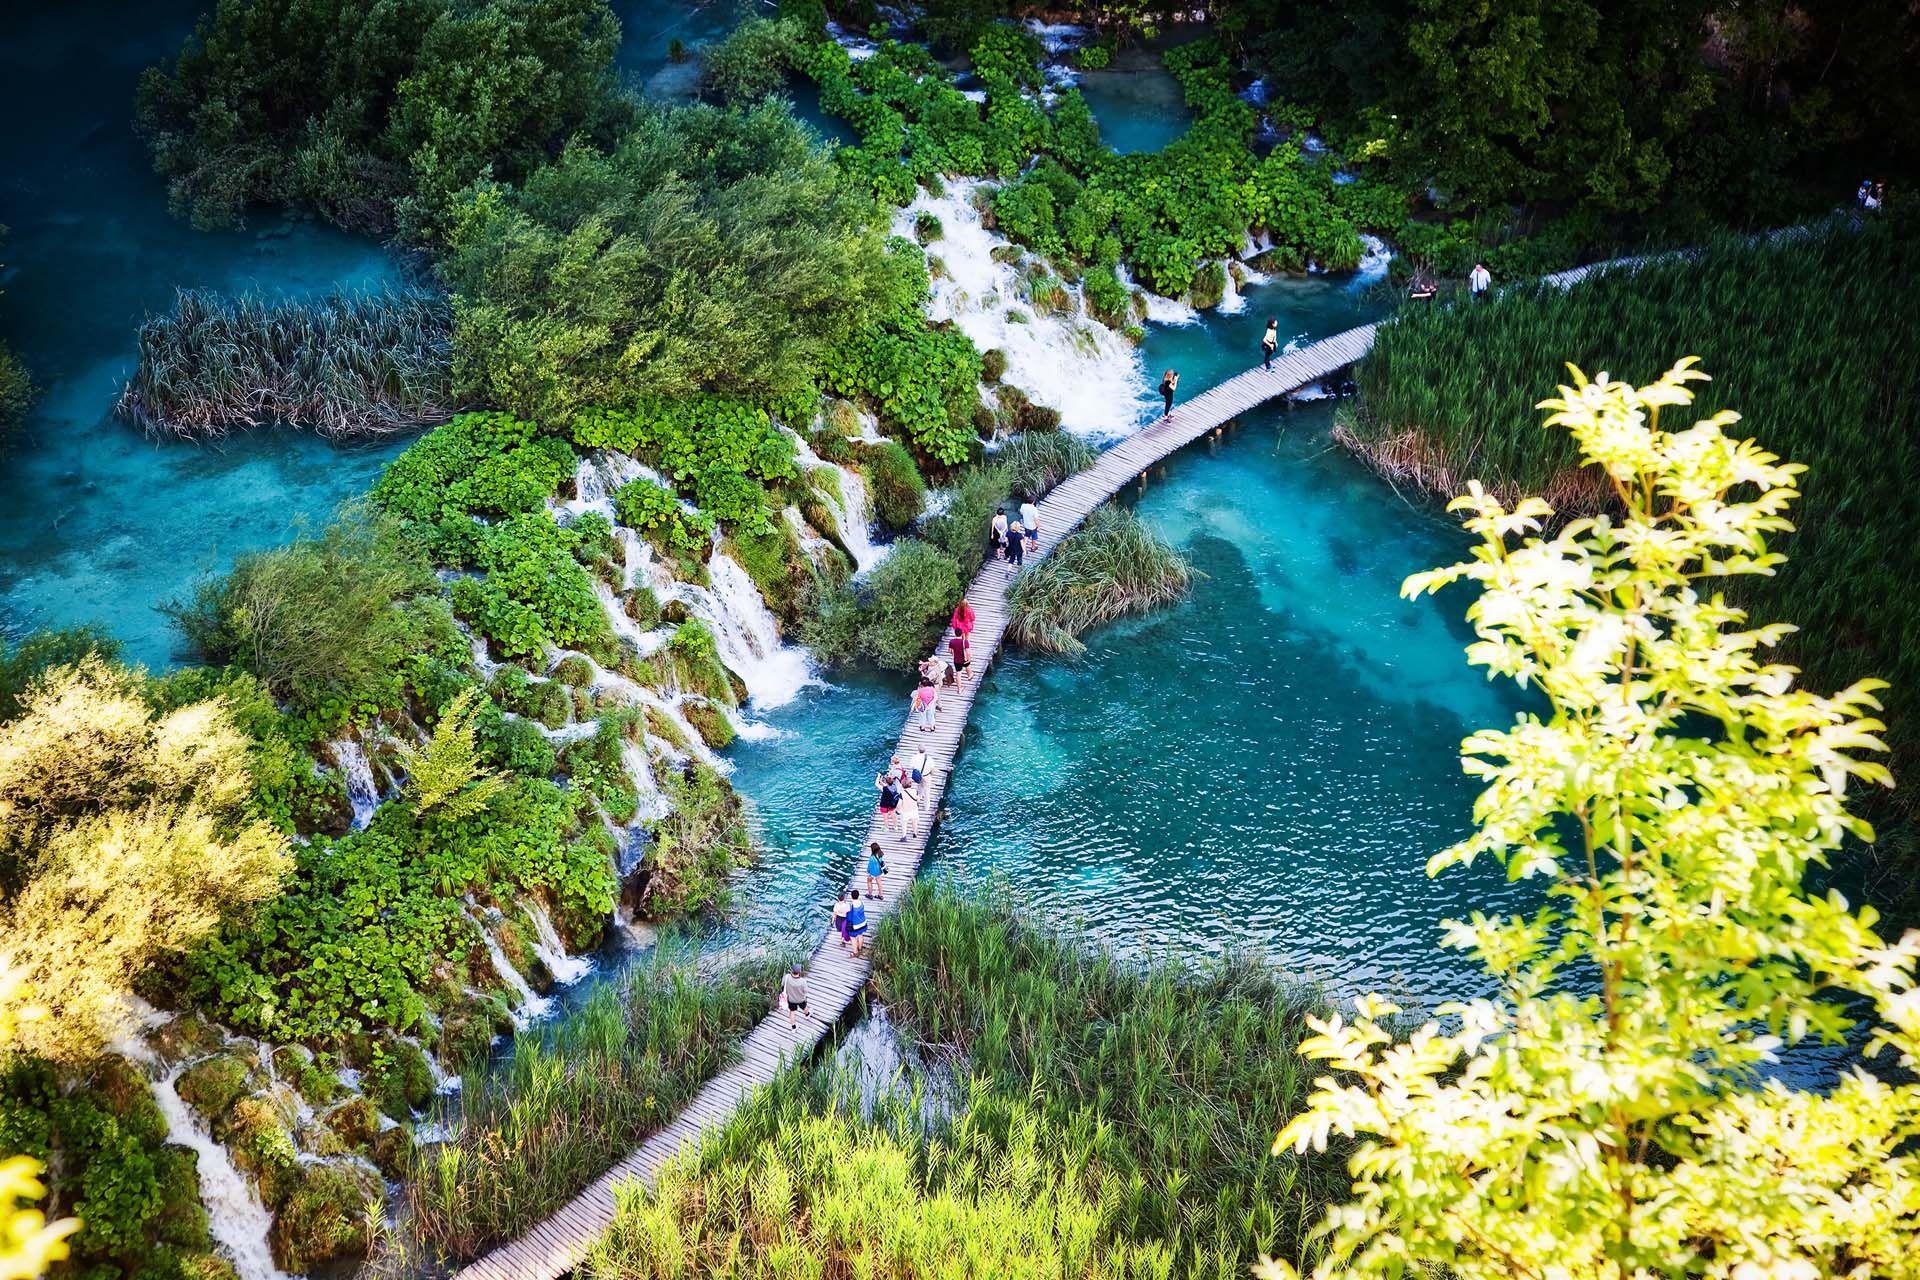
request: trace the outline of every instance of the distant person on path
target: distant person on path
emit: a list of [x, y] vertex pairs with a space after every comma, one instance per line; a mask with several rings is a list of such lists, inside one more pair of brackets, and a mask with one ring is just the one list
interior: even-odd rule
[[883, 878], [886, 873], [886, 866], [881, 846], [878, 842], [870, 842], [866, 866], [867, 895], [873, 899], [882, 899]]
[[1025, 532], [1028, 550], [1037, 552], [1039, 543], [1039, 510], [1030, 496], [1020, 507], [1020, 520]]
[[955, 625], [950, 632], [948, 647], [956, 683], [964, 681], [970, 674], [970, 644], [965, 634]]
[[1263, 369], [1271, 370], [1271, 362], [1277, 350], [1279, 343], [1277, 325], [1277, 319], [1270, 319], [1261, 343], [1263, 354]]
[[926, 780], [930, 775], [930, 755], [924, 750], [920, 750], [908, 762], [908, 779], [915, 791], [916, 799], [924, 801]]
[[949, 678], [950, 665], [946, 656], [937, 651], [919, 664], [918, 669], [923, 680], [936, 686], [953, 683]]
[[1165, 403], [1163, 418], [1170, 418], [1179, 379], [1178, 373], [1172, 369], [1167, 369], [1164, 373], [1159, 388]]
[[1864, 207], [1869, 210], [1878, 210], [1883, 206], [1885, 195], [1885, 181], [1876, 181], [1869, 191], [1864, 202]]
[[1467, 278], [1471, 297], [1475, 300], [1479, 300], [1489, 289], [1491, 282], [1491, 276], [1490, 272], [1483, 262], [1477, 262]]
[[1868, 202], [1873, 193], [1873, 180], [1861, 180], [1856, 192], [1856, 206], [1863, 209], [1868, 207]]
[[921, 810], [919, 802], [910, 790], [902, 790], [898, 810], [901, 826], [901, 833], [904, 837], [917, 838], [920, 833], [919, 821]]
[[956, 633], [964, 640], [969, 638], [975, 624], [975, 615], [972, 605], [963, 597], [956, 605], [950, 618], [950, 624]]
[[1008, 521], [1004, 507], [999, 507], [992, 519], [990, 533], [990, 545], [997, 559], [1005, 556], [1008, 528]]
[[851, 941], [852, 953], [856, 958], [862, 954], [864, 939], [868, 929], [865, 906], [862, 902], [860, 892], [856, 890], [851, 893], [851, 902], [847, 919], [847, 932]]
[[1438, 284], [1425, 268], [1420, 268], [1415, 271], [1410, 283], [1408, 296], [1412, 300], [1431, 300], [1438, 294]]
[[1019, 520], [1014, 520], [1010, 526], [1007, 541], [1007, 560], [1009, 565], [1017, 569], [1023, 564], [1026, 540], [1023, 525]]
[[839, 936], [843, 948], [850, 944], [847, 932], [847, 917], [851, 904], [848, 891], [843, 890], [832, 908], [832, 921], [834, 930]]
[[920, 726], [923, 732], [930, 732], [935, 730], [938, 704], [938, 687], [923, 678], [922, 683], [915, 689], [910, 699], [911, 709], [920, 716]]
[[790, 1029], [797, 1029], [800, 1016], [808, 1014], [808, 992], [801, 965], [796, 963], [782, 981], [780, 996], [789, 1016]]
[[901, 787], [891, 773], [883, 773], [876, 776], [875, 785], [879, 792], [879, 813], [882, 825], [898, 830], [897, 812], [902, 796]]

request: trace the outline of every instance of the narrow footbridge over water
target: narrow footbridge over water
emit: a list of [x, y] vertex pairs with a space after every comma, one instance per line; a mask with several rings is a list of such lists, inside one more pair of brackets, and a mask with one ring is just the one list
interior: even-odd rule
[[[807, 1058], [854, 1000], [870, 974], [869, 960], [850, 956], [831, 932], [813, 952], [806, 970], [811, 1016], [790, 1030], [785, 1014], [774, 1012], [745, 1037], [738, 1062], [709, 1080], [680, 1115], [540, 1225], [459, 1272], [456, 1280], [555, 1280], [581, 1263], [614, 1219], [616, 1186], [636, 1180], [648, 1183], [675, 1155], [698, 1144], [702, 1133], [723, 1127], [746, 1098], [790, 1063]], [[1148, 467], [1248, 410], [1311, 384], [1361, 359], [1372, 347], [1375, 326], [1366, 324], [1275, 358], [1270, 369], [1256, 367], [1176, 406], [1175, 411], [1102, 453], [1092, 467], [1062, 482], [1041, 501], [1042, 558], [1061, 538]], [[980, 682], [999, 648], [1008, 622], [1007, 593], [1014, 575], [1006, 563], [989, 561], [966, 591], [977, 616], [971, 654], [974, 679], [943, 694], [934, 731], [927, 733], [909, 719], [897, 744], [902, 758], [924, 749], [931, 759], [920, 835], [909, 837], [884, 830], [876, 818], [867, 835], [887, 852], [883, 899], [869, 906], [869, 923], [875, 924], [895, 907], [917, 874]], [[860, 858], [850, 887], [863, 888], [864, 856]], [[848, 801], [871, 804], [871, 792]]]

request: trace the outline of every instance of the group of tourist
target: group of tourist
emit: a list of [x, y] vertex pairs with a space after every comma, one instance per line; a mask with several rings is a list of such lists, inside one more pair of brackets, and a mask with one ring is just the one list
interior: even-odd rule
[[[922, 732], [935, 731], [942, 690], [956, 689], [971, 677], [971, 636], [977, 622], [974, 608], [963, 596], [952, 611], [943, 647], [918, 664], [918, 678], [910, 700], [910, 724], [916, 723]], [[924, 749], [894, 755], [886, 769], [874, 777], [881, 827], [903, 838], [918, 838], [933, 773], [932, 756]], [[885, 853], [880, 841], [870, 841], [865, 856], [865, 890], [845, 889], [831, 907], [831, 922], [843, 948], [856, 957], [862, 955], [869, 930], [867, 903], [884, 899]], [[1021, 505], [1021, 520], [1006, 522], [1004, 508], [998, 514], [1000, 553], [1038, 543], [1038, 512], [1031, 502]], [[803, 965], [795, 964], [782, 979], [776, 1001], [787, 1014], [790, 1028], [797, 1030], [801, 1016], [809, 1016], [808, 992]], [[1012, 561], [1019, 564], [1020, 550], [1011, 551]]]
[[1856, 205], [1863, 210], [1878, 210], [1883, 206], [1886, 196], [1886, 183], [1882, 181], [1863, 179], [1858, 186], [1856, 193]]
[[991, 521], [989, 535], [989, 548], [995, 560], [1004, 561], [1016, 569], [1023, 565], [1025, 554], [1038, 550], [1040, 539], [1040, 513], [1033, 499], [1029, 498], [1020, 504], [1016, 515], [1010, 519], [1004, 506], [999, 507]]

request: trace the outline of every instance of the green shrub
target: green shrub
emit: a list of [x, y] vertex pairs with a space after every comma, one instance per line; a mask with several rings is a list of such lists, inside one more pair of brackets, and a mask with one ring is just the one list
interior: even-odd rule
[[861, 466], [872, 496], [876, 518], [883, 529], [897, 531], [909, 527], [920, 517], [925, 505], [926, 485], [910, 453], [902, 445], [888, 441], [866, 447], [861, 454]]
[[35, 392], [31, 375], [24, 363], [5, 344], [0, 344], [0, 449], [4, 449], [10, 442], [11, 437], [23, 422], [32, 403]]
[[1218, 306], [1224, 297], [1227, 281], [1225, 265], [1218, 261], [1210, 261], [1197, 271], [1190, 287], [1189, 298], [1193, 306], [1203, 310]]
[[998, 383], [1006, 372], [1008, 361], [1007, 353], [1001, 348], [992, 348], [982, 354], [982, 379], [989, 383]]
[[941, 239], [944, 234], [944, 229], [941, 221], [937, 215], [927, 210], [923, 210], [916, 215], [914, 222], [915, 239], [922, 245]]
[[371, 1245], [370, 1224], [383, 1197], [379, 1181], [370, 1172], [341, 1164], [300, 1164], [295, 1185], [276, 1211], [269, 1238], [276, 1264], [289, 1272], [304, 1273], [324, 1265], [365, 1256]]
[[455, 609], [494, 644], [498, 653], [511, 657], [542, 656], [547, 644], [576, 649], [612, 661], [614, 647], [610, 625], [586, 575], [574, 556], [578, 536], [558, 525], [547, 511], [539, 511], [478, 528], [473, 560], [485, 576], [460, 578], [454, 583], [452, 596]]
[[644, 878], [638, 896], [638, 910], [652, 918], [671, 917], [720, 908], [727, 900], [732, 875], [751, 861], [752, 847], [741, 799], [721, 775], [696, 760], [662, 778], [663, 790], [672, 810], [651, 825], [651, 837], [643, 861]]
[[1128, 321], [1132, 314], [1132, 297], [1128, 288], [1111, 269], [1089, 271], [1083, 281], [1082, 287], [1089, 314], [1111, 327], [1119, 327]]
[[551, 674], [551, 679], [565, 685], [577, 688], [584, 688], [591, 684], [593, 677], [593, 666], [587, 659], [578, 655], [567, 655], [560, 660]]
[[984, 562], [990, 525], [994, 514], [1007, 503], [1010, 491], [1008, 474], [1001, 467], [992, 464], [968, 468], [955, 479], [948, 504], [942, 512], [926, 521], [922, 534], [926, 541], [940, 548], [953, 561], [959, 582], [970, 581]]
[[532, 424], [501, 413], [462, 414], [422, 438], [386, 467], [371, 493], [375, 502], [397, 515], [428, 526], [466, 527], [469, 515], [494, 519], [539, 511], [575, 470], [575, 456], [564, 440], [542, 435]]
[[705, 623], [691, 618], [678, 626], [659, 656], [669, 665], [681, 690], [731, 705], [736, 705], [732, 677], [720, 659], [712, 632]]
[[593, 734], [570, 742], [558, 753], [558, 767], [576, 787], [592, 797], [615, 824], [624, 825], [632, 821], [636, 813], [638, 800], [633, 781], [625, 769], [623, 758], [625, 725], [620, 717], [609, 715], [600, 718]]
[[689, 555], [702, 558], [710, 545], [713, 525], [706, 513], [683, 506], [679, 499], [663, 487], [643, 478], [631, 481], [621, 487], [614, 496], [616, 513], [621, 523], [639, 532], [662, 553], [671, 556]]
[[734, 557], [757, 586], [771, 612], [784, 623], [790, 625], [798, 621], [797, 597], [812, 568], [793, 529], [782, 519], [761, 532], [740, 531], [732, 536], [730, 544]]
[[798, 48], [807, 38], [807, 30], [799, 18], [783, 16], [775, 20], [755, 16], [740, 23], [725, 38], [699, 50], [702, 88], [730, 103], [754, 102], [783, 87], [790, 65], [789, 50]]
[[960, 595], [961, 581], [955, 561], [942, 549], [911, 537], [895, 543], [890, 553], [867, 576], [862, 592], [861, 651], [882, 667], [894, 670], [910, 670], [931, 651], [943, 624]]
[[736, 734], [731, 722], [722, 708], [708, 701], [690, 701], [682, 706], [682, 714], [708, 747], [715, 750], [725, 749], [734, 742]]

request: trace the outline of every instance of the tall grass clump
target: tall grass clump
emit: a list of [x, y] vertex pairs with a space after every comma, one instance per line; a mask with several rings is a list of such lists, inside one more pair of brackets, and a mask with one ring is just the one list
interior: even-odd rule
[[1245, 1276], [1262, 1254], [1306, 1262], [1308, 1230], [1349, 1184], [1342, 1152], [1272, 1155], [1272, 1137], [1303, 1105], [1313, 1070], [1296, 1052], [1318, 999], [1249, 956], [1192, 963], [1165, 956], [1130, 962], [1080, 936], [1058, 932], [1009, 907], [1002, 893], [973, 894], [931, 879], [918, 884], [875, 942], [875, 986], [901, 1028], [927, 1046], [955, 1048], [1006, 1097], [1024, 1098], [1058, 1135], [1067, 1162], [1100, 1168], [1113, 1238], [1131, 1243], [1162, 1242], [1171, 1253], [1168, 1268], [1150, 1274], [1218, 1278]]
[[927, 1142], [897, 1115], [871, 1123], [835, 1107], [818, 1111], [791, 1097], [757, 1108], [743, 1150], [727, 1159], [682, 1163], [664, 1171], [655, 1191], [632, 1185], [617, 1190], [617, 1217], [582, 1269], [588, 1280], [784, 1280], [796, 1276], [944, 1280], [966, 1277], [1166, 1277], [1174, 1248], [1164, 1241], [1127, 1238], [1123, 1223], [1129, 1211], [1126, 1190], [1106, 1179], [1094, 1152], [1092, 1117], [1078, 1133], [1063, 1131], [1028, 1101], [978, 1089], [949, 1132]]
[[1066, 537], [1047, 559], [1021, 571], [1009, 590], [1010, 615], [1009, 636], [1016, 643], [1054, 653], [1078, 653], [1085, 649], [1079, 638], [1086, 630], [1124, 616], [1143, 613], [1175, 603], [1188, 595], [1194, 571], [1181, 553], [1161, 540], [1146, 524], [1128, 510], [1110, 504], [1095, 511], [1081, 528]]
[[[1615, 499], [1597, 471], [1580, 469], [1570, 433], [1541, 429], [1535, 405], [1542, 381], [1567, 362], [1643, 385], [1657, 378], [1677, 353], [1698, 356], [1714, 380], [1697, 388], [1702, 417], [1736, 405], [1745, 419], [1735, 431], [1808, 466], [1794, 532], [1778, 547], [1790, 560], [1775, 577], [1750, 578], [1728, 589], [1760, 622], [1792, 617], [1801, 628], [1783, 647], [1815, 684], [1842, 685], [1869, 674], [1891, 680], [1884, 697], [1896, 775], [1920, 753], [1920, 542], [1912, 512], [1920, 484], [1920, 214], [1911, 209], [1764, 238], [1724, 238], [1703, 248], [1601, 273], [1570, 288], [1514, 287], [1479, 305], [1406, 310], [1380, 329], [1371, 355], [1357, 367], [1358, 409], [1339, 428], [1342, 440], [1392, 477], [1450, 495], [1477, 478], [1507, 501], [1527, 492], [1545, 495], [1563, 517], [1613, 509]], [[1889, 798], [1907, 819], [1920, 818], [1920, 789], [1902, 788]], [[1881, 841], [1883, 851], [1915, 843], [1897, 836]]]
[[554, 1025], [520, 1031], [504, 1064], [479, 1064], [468, 1075], [451, 1138], [417, 1152], [406, 1177], [415, 1233], [428, 1251], [463, 1261], [528, 1230], [626, 1155], [644, 1136], [671, 1120], [705, 1082], [737, 1057], [738, 1042], [769, 1011], [777, 958], [705, 980], [684, 964], [661, 960], [595, 992], [579, 1010]]
[[458, 409], [452, 390], [451, 307], [443, 295], [418, 289], [389, 289], [371, 293], [273, 299], [256, 294], [229, 296], [197, 290], [179, 290], [173, 314], [150, 317], [138, 334], [139, 364], [116, 404], [116, 413], [150, 433], [200, 439], [270, 423], [285, 423], [337, 438], [380, 435], [443, 421]]
[[1014, 437], [991, 455], [993, 462], [1003, 470], [1013, 493], [1037, 499], [1067, 478], [1091, 466], [1098, 452], [1083, 439], [1065, 432], [1027, 432]]

